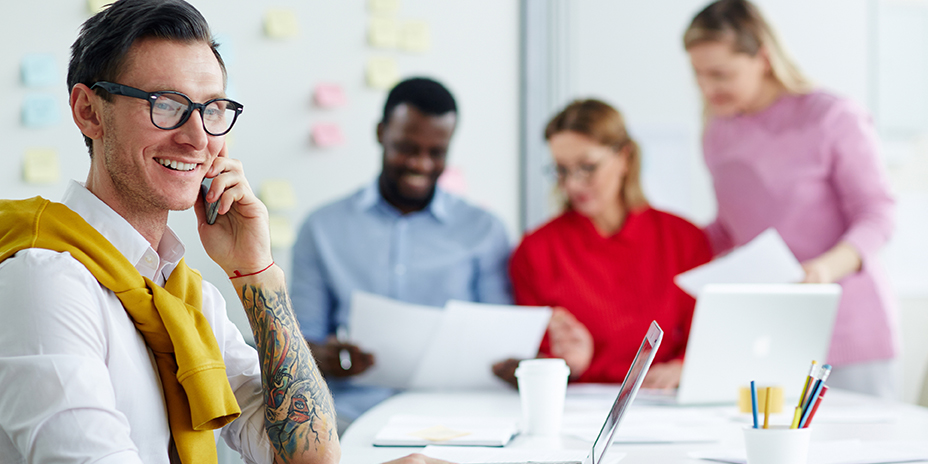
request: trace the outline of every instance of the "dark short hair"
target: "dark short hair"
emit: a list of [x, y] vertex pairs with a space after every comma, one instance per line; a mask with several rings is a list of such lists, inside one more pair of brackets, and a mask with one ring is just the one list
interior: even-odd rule
[[402, 104], [407, 104], [428, 115], [439, 116], [451, 112], [457, 112], [456, 102], [450, 91], [437, 81], [422, 77], [407, 79], [397, 84], [389, 93], [384, 108], [381, 123], [386, 124], [395, 108]]
[[[127, 53], [136, 40], [146, 38], [155, 38], [183, 42], [203, 42], [209, 45], [218, 61], [225, 81], [226, 69], [218, 50], [218, 45], [212, 38], [208, 24], [199, 11], [183, 0], [118, 0], [84, 22], [77, 40], [72, 44], [67, 79], [68, 93], [78, 82], [89, 86], [98, 81], [117, 81], [124, 67]], [[110, 102], [111, 96], [101, 89], [96, 89], [98, 95]], [[85, 136], [85, 143], [92, 154], [92, 140]]]

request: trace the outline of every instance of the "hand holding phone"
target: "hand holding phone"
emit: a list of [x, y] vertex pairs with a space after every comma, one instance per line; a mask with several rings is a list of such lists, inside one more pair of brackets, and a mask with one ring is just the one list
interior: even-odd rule
[[201, 184], [200, 188], [206, 214], [206, 218], [207, 224], [211, 225], [214, 224], [218, 216], [218, 208], [219, 204], [218, 200], [214, 202], [206, 202], [206, 196], [212, 183], [212, 178], [204, 178]]

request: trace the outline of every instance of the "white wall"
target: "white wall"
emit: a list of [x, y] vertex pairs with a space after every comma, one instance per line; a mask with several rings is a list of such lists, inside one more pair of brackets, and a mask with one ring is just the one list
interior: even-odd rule
[[[691, 18], [709, 2], [704, 0], [663, 0], [659, 2], [617, 2], [609, 0], [585, 0], [572, 3], [572, 52], [574, 97], [599, 97], [616, 105], [625, 115], [632, 135], [642, 144], [644, 160], [643, 177], [647, 194], [654, 204], [703, 224], [713, 219], [716, 203], [700, 149], [701, 102], [682, 42], [682, 35]], [[878, 113], [876, 105], [889, 89], [913, 98], [925, 96], [920, 87], [898, 89], [897, 80], [876, 79], [886, 66], [893, 65], [891, 77], [919, 72], [928, 53], [928, 44], [918, 26], [928, 24], [927, 2], [888, 0], [756, 0], [803, 71], [816, 83], [871, 108], [881, 129], [880, 116], [891, 120], [897, 114], [885, 104]], [[900, 318], [903, 337], [904, 399], [914, 402], [928, 361], [928, 304], [928, 279], [922, 279], [928, 250], [924, 238], [928, 228], [924, 217], [928, 212], [928, 136], [928, 118], [915, 124], [918, 130], [908, 138], [890, 137], [893, 147], [902, 144], [905, 154], [889, 158], [887, 162], [899, 202], [896, 236], [885, 252], [889, 271], [900, 300]], [[922, 97], [915, 106], [928, 108], [928, 99]], [[905, 23], [894, 22], [892, 17], [909, 18]], [[911, 85], [928, 85], [924, 80]]]
[[[269, 1], [192, 0], [221, 39], [229, 73], [229, 95], [246, 106], [231, 136], [231, 155], [242, 160], [250, 183], [256, 191], [265, 179], [285, 179], [293, 183], [299, 206], [284, 213], [296, 228], [309, 212], [325, 203], [354, 191], [379, 173], [381, 153], [375, 139], [375, 125], [380, 116], [387, 92], [368, 88], [364, 82], [367, 58], [382, 55], [396, 57], [401, 76], [429, 75], [447, 84], [459, 103], [459, 125], [450, 150], [449, 164], [462, 170], [469, 188], [465, 196], [497, 214], [504, 222], [514, 240], [517, 236], [518, 212], [518, 72], [519, 34], [518, 3], [477, 0], [462, 2], [401, 1], [395, 17], [400, 20], [423, 20], [430, 23], [432, 50], [421, 55], [371, 49], [367, 44], [368, 1], [283, 0]], [[6, 144], [3, 157], [7, 169], [0, 170], [0, 198], [22, 198], [39, 195], [58, 201], [69, 178], [84, 180], [89, 164], [87, 152], [68, 112], [65, 79], [69, 48], [87, 14], [85, 1], [49, 0], [41, 2], [14, 2], [6, 6], [6, 24], [0, 30], [0, 41], [5, 44], [0, 55], [0, 99], [5, 103], [0, 111], [0, 137]], [[170, 223], [188, 246], [188, 264], [203, 271], [206, 279], [218, 284], [228, 301], [238, 302], [222, 271], [209, 260], [198, 241], [192, 211], [172, 214]], [[25, 149], [38, 146], [58, 149], [63, 179], [54, 185], [38, 186], [22, 182], [21, 163]], [[20, 105], [26, 93], [48, 93], [59, 99], [60, 123], [46, 129], [25, 129], [20, 123]], [[23, 87], [19, 80], [20, 57], [27, 53], [53, 53], [60, 79], [54, 87], [36, 89]], [[282, 41], [264, 38], [262, 16], [268, 6], [294, 9], [301, 25], [299, 37]], [[341, 124], [348, 143], [333, 149], [319, 149], [310, 144], [310, 125], [320, 120]], [[338, 82], [346, 89], [348, 106], [327, 110], [312, 105], [312, 90], [318, 82]], [[290, 250], [277, 249], [274, 258], [289, 271]], [[229, 311], [248, 337], [247, 323], [241, 310]]]

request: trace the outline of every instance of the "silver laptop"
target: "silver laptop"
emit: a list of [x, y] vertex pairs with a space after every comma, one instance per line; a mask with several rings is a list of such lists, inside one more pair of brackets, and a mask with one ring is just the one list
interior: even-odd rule
[[639, 397], [642, 401], [685, 405], [706, 404], [728, 404], [737, 402], [739, 387], [748, 385], [752, 379], [760, 386], [783, 386], [787, 395], [800, 393], [811, 361], [825, 362], [842, 288], [836, 284], [718, 284], [706, 286], [698, 298], [690, 332], [679, 388], [667, 391], [644, 389]]

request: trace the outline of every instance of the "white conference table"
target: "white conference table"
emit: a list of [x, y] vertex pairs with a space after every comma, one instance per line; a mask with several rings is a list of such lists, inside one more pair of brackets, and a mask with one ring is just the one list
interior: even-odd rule
[[[749, 414], [740, 414], [735, 406], [685, 407], [651, 405], [638, 401], [629, 409], [616, 435], [634, 435], [641, 433], [643, 443], [615, 443], [607, 454], [619, 452], [626, 454], [620, 464], [703, 463], [710, 462], [689, 457], [689, 452], [737, 448], [743, 448], [742, 430], [751, 420]], [[415, 447], [374, 447], [372, 443], [375, 435], [395, 413], [437, 416], [520, 417], [520, 404], [517, 391], [505, 391], [471, 391], [449, 392], [411, 391], [394, 396], [365, 413], [346, 430], [341, 439], [342, 464], [380, 463], [423, 450]], [[848, 444], [867, 447], [887, 446], [887, 442], [919, 443], [928, 446], [928, 408], [897, 402], [891, 402], [832, 389], [825, 398], [812, 425], [812, 441], [832, 446], [843, 440], [857, 440]], [[570, 386], [565, 404], [564, 429], [559, 437], [553, 439], [517, 435], [506, 448], [544, 448], [589, 449], [592, 443], [578, 437], [580, 427], [594, 435], [605, 419], [617, 391], [615, 386]], [[771, 416], [771, 424], [787, 424], [792, 415], [779, 414]], [[648, 443], [656, 436], [664, 436], [672, 443]]]

